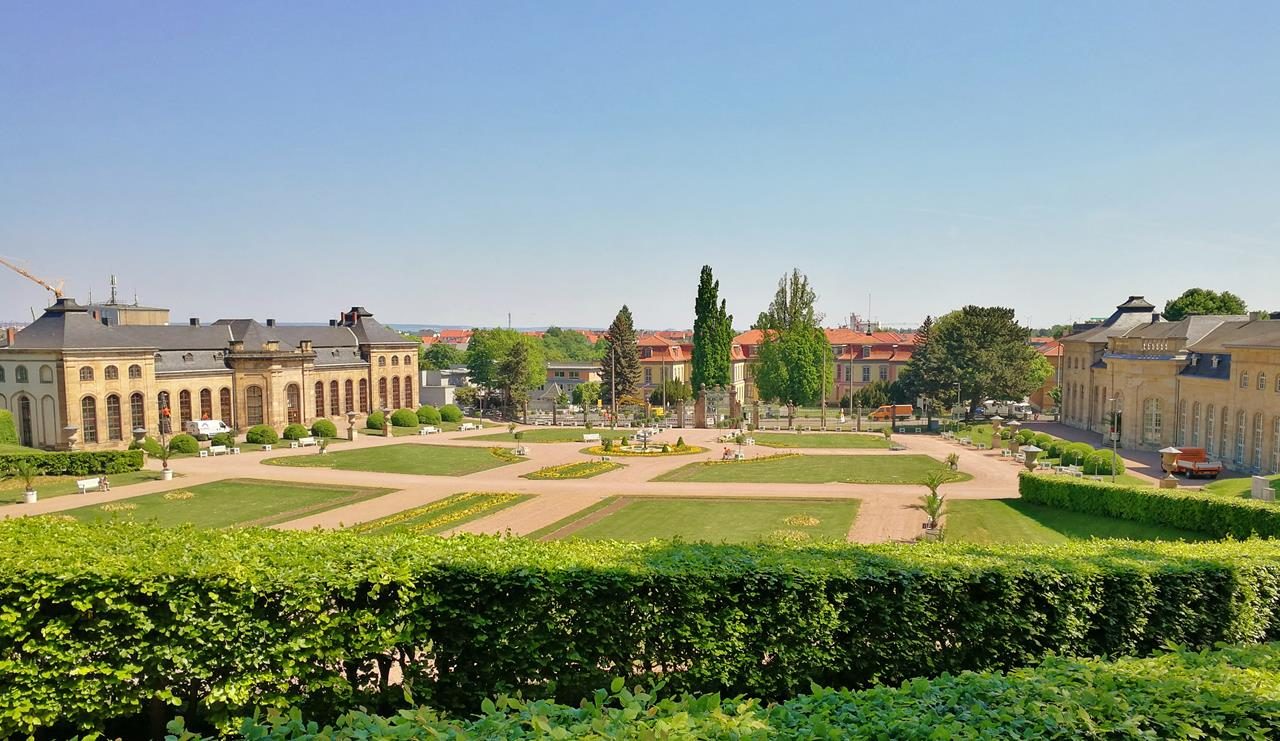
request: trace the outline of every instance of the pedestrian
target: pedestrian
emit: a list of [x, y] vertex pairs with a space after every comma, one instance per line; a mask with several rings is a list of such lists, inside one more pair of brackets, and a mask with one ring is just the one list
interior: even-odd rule
[[99, 490], [102, 492], [110, 492], [110, 482], [105, 474], [100, 477], [98, 484], [99, 484]]

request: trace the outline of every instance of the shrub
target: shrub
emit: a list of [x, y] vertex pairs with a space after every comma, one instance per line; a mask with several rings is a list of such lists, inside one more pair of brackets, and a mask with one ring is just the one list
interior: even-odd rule
[[366, 421], [366, 428], [374, 430], [383, 430], [385, 425], [384, 414], [380, 411], [376, 411], [368, 414]]
[[1086, 458], [1096, 450], [1090, 444], [1077, 442], [1069, 444], [1062, 450], [1061, 457], [1061, 464], [1082, 466]]
[[274, 428], [268, 425], [263, 424], [251, 427], [247, 430], [245, 438], [247, 443], [260, 444], [275, 444], [280, 440]]
[[614, 444], [614, 440], [611, 438], [605, 438], [602, 442], [602, 446], [605, 451], [612, 451]]
[[1069, 441], [1059, 438], [1055, 438], [1046, 446], [1039, 446], [1045, 449], [1047, 458], [1061, 459], [1063, 452], [1071, 443]]
[[439, 408], [440, 414], [444, 422], [457, 423], [462, 421], [463, 417], [461, 410], [455, 405], [451, 404], [447, 404]]
[[440, 411], [434, 407], [429, 405], [422, 405], [417, 411], [416, 415], [420, 424], [435, 426], [441, 424], [443, 420]]
[[174, 453], [195, 454], [199, 452], [200, 448], [199, 442], [192, 436], [184, 433], [180, 433], [170, 438], [168, 445], [169, 450]]
[[297, 423], [287, 425], [281, 434], [281, 437], [286, 440], [291, 440], [295, 441], [310, 436], [310, 430], [305, 426]]
[[[0, 522], [0, 644], [22, 648], [6, 653], [0, 707], [22, 707], [22, 713], [0, 713], [0, 736], [32, 733], [61, 738], [137, 712], [159, 693], [184, 703], [170, 712], [229, 730], [229, 719], [259, 707], [303, 706], [325, 718], [405, 696], [381, 683], [379, 666], [396, 665], [418, 701], [472, 715], [482, 698], [519, 689], [525, 698], [555, 696], [575, 703], [590, 689], [607, 685], [618, 667], [639, 667], [628, 682], [664, 681], [668, 692], [719, 692], [777, 700], [818, 685], [856, 687], [968, 670], [989, 671], [1028, 665], [1048, 655], [1146, 655], [1171, 642], [1199, 650], [1220, 641], [1254, 643], [1280, 636], [1280, 542], [1160, 543], [1092, 541], [1037, 548], [948, 544], [857, 546], [811, 542], [802, 547], [507, 539], [461, 535], [441, 539], [394, 533], [373, 538], [347, 532], [289, 532], [254, 528], [192, 531], [130, 522], [84, 524], [30, 516]], [[1226, 506], [1279, 519], [1259, 502], [1202, 496]], [[1094, 695], [1112, 704], [1123, 689], [1103, 682]]]
[[1113, 456], [1113, 452], [1109, 450], [1097, 450], [1087, 456], [1083, 464], [1083, 473], [1090, 475], [1112, 474], [1113, 460], [1115, 465], [1114, 473], [1119, 474], [1124, 472], [1125, 468], [1123, 460], [1117, 455]]
[[419, 426], [419, 419], [416, 412], [410, 409], [400, 409], [393, 412], [391, 416], [391, 424], [396, 427], [407, 428], [413, 428]]
[[146, 436], [141, 443], [137, 441], [131, 442], [128, 447], [129, 450], [141, 450], [153, 457], [159, 456], [161, 449], [160, 443], [154, 437]]
[[678, 436], [676, 443], [676, 449], [679, 450], [685, 448], [686, 444], [682, 436]]
[[1194, 531], [1218, 538], [1248, 538], [1255, 535], [1267, 538], [1280, 537], [1280, 505], [1256, 500], [1226, 497], [1184, 490], [1165, 490], [1152, 487], [1134, 487], [1055, 476], [1041, 476], [1023, 473], [1020, 478], [1019, 491], [1024, 500], [1061, 509]]
[[211, 445], [220, 445], [230, 448], [236, 446], [236, 437], [234, 433], [217, 433], [210, 438]]
[[13, 417], [11, 412], [4, 409], [0, 409], [0, 444], [4, 444], [17, 445], [19, 441]]
[[[137, 471], [142, 468], [144, 461], [143, 451], [138, 449], [124, 451], [68, 451], [51, 452], [0, 454], [0, 471], [11, 471], [19, 461], [28, 461], [34, 464], [39, 474], [43, 476], [81, 476], [122, 473]], [[4, 641], [0, 637], [0, 645]], [[156, 444], [157, 452], [160, 445]]]
[[337, 438], [338, 432], [336, 424], [330, 420], [326, 419], [316, 419], [313, 423], [310, 429], [311, 435], [318, 438]]
[[1013, 430], [1006, 428], [1002, 428], [999, 433], [1002, 440], [1011, 440], [1013, 437]]
[[1031, 443], [1043, 450], [1047, 450], [1056, 438], [1046, 433], [1035, 433]]
[[1036, 435], [1036, 431], [1029, 429], [1022, 429], [1018, 431], [1017, 435], [1020, 444], [1024, 445], [1032, 443]]

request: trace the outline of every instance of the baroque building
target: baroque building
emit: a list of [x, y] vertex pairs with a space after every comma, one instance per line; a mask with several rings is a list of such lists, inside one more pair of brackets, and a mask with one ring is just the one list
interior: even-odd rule
[[363, 307], [354, 307], [325, 326], [285, 326], [248, 319], [220, 320], [207, 325], [194, 318], [186, 324], [117, 324], [68, 298], [60, 299], [22, 331], [9, 330], [0, 342], [0, 407], [12, 412], [21, 443], [31, 447], [105, 449], [126, 447], [138, 429], [153, 435], [180, 431], [187, 421], [218, 418], [236, 430], [264, 423], [279, 428], [292, 423], [308, 424], [318, 418], [343, 419], [348, 411], [363, 415], [378, 408], [414, 408], [417, 395], [417, 344], [377, 322]]

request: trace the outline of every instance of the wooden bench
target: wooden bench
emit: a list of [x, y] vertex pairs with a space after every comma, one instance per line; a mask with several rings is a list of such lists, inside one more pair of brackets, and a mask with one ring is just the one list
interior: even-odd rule
[[304, 437], [290, 443], [290, 448], [302, 448], [312, 446], [318, 446], [317, 440], [313, 437]]
[[229, 453], [228, 447], [224, 445], [211, 445], [207, 451], [210, 456], [225, 455]]
[[418, 433], [420, 436], [424, 436], [432, 434], [439, 433], [440, 429], [434, 426], [424, 426], [419, 429]]
[[601, 435], [598, 433], [584, 433], [581, 440], [585, 443], [592, 442], [597, 443], [601, 443]]
[[96, 477], [92, 478], [79, 480], [76, 482], [77, 488], [79, 494], [86, 494], [91, 488], [95, 491], [100, 490], [100, 479]]
[[459, 427], [459, 431], [467, 431], [481, 429], [477, 424], [467, 422], [469, 423], [462, 423]]

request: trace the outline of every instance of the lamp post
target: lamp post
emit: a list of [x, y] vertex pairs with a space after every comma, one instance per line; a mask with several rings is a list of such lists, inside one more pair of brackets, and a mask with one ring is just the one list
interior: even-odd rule
[[1118, 421], [1117, 405], [1118, 401], [1118, 397], [1107, 399], [1112, 408], [1109, 430], [1111, 440], [1112, 454], [1111, 478], [1113, 485], [1116, 481], [1116, 466], [1118, 458], [1117, 448], [1120, 435], [1117, 425]]

